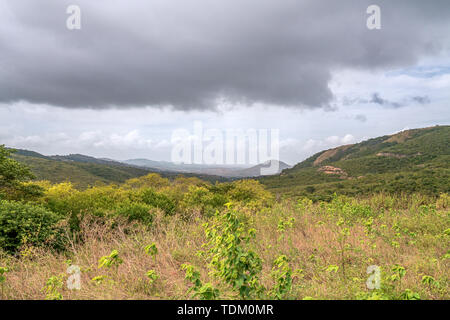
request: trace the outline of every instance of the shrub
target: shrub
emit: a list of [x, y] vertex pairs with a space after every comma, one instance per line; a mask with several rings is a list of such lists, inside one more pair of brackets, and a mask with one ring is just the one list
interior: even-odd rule
[[110, 254], [106, 256], [104, 256], [99, 259], [98, 266], [99, 270], [101, 268], [109, 268], [114, 267], [118, 268], [119, 265], [123, 263], [123, 260], [120, 258], [119, 253], [117, 250], [112, 250]]
[[240, 202], [250, 207], [260, 208], [264, 207], [269, 206], [273, 203], [273, 196], [270, 192], [265, 190], [263, 185], [261, 185], [258, 181], [254, 180], [241, 180], [232, 183], [232, 188], [226, 193], [229, 199], [234, 202]]
[[190, 215], [194, 212], [198, 212], [202, 215], [212, 216], [216, 210], [223, 207], [228, 202], [226, 196], [223, 194], [212, 192], [205, 187], [201, 186], [190, 186], [188, 192], [184, 194], [181, 206], [186, 214]]
[[146, 275], [148, 279], [150, 285], [153, 285], [155, 281], [159, 279], [159, 275], [157, 274], [155, 270], [150, 270], [148, 271], [147, 271]]
[[164, 211], [166, 215], [171, 215], [175, 213], [176, 205], [175, 201], [170, 198], [166, 195], [162, 193], [154, 191], [153, 189], [145, 189], [140, 193], [139, 197], [140, 201], [152, 207], [160, 209]]
[[53, 276], [48, 279], [44, 288], [43, 289], [46, 295], [45, 299], [48, 300], [63, 300], [63, 296], [62, 295], [59, 291], [63, 286], [63, 281], [64, 275], [59, 275], [57, 276]]
[[70, 182], [66, 182], [51, 186], [46, 190], [44, 195], [43, 200], [45, 207], [54, 212], [59, 213], [62, 215], [67, 215], [70, 211], [76, 211], [72, 200], [79, 192], [73, 186]]
[[144, 249], [145, 253], [153, 258], [153, 260], [156, 260], [156, 255], [158, 252], [158, 250], [155, 243], [151, 243], [153, 244], [147, 245]]
[[63, 245], [63, 229], [59, 226], [60, 218], [58, 215], [40, 206], [34, 206], [17, 202], [1, 201], [0, 204], [0, 247], [9, 252], [14, 252], [26, 243], [35, 246], [50, 245], [60, 249]]
[[289, 260], [287, 256], [281, 255], [274, 261], [274, 265], [272, 269], [271, 276], [275, 280], [275, 284], [270, 293], [273, 298], [280, 300], [284, 298], [291, 292], [292, 288], [292, 283], [293, 279], [292, 278], [293, 272], [289, 265]]
[[222, 213], [217, 212], [213, 225], [204, 224], [205, 234], [208, 241], [204, 246], [207, 250], [207, 255], [210, 261], [209, 266], [212, 274], [230, 286], [234, 291], [238, 293], [241, 299], [249, 299], [259, 297], [263, 291], [263, 287], [259, 284], [259, 279], [262, 269], [262, 261], [258, 254], [250, 248], [250, 241], [254, 239], [255, 235], [255, 229], [250, 228], [238, 218], [238, 213], [231, 209], [231, 203], [227, 204], [228, 209]]
[[200, 278], [200, 274], [192, 265], [186, 264], [182, 264], [182, 270], [185, 270], [185, 279], [192, 283], [192, 287], [188, 291], [188, 293], [193, 292], [192, 298], [199, 298], [202, 300], [214, 300], [219, 298], [220, 292], [216, 287], [215, 289], [211, 283], [203, 284]]
[[159, 189], [170, 185], [169, 180], [165, 178], [163, 178], [159, 175], [155, 173], [151, 173], [147, 175], [142, 177], [127, 180], [124, 186], [126, 188], [134, 189], [147, 188], [152, 188]]
[[152, 212], [152, 207], [146, 204], [140, 203], [135, 203], [125, 202], [116, 209], [115, 214], [120, 216], [127, 217], [129, 221], [139, 221], [144, 223], [148, 225], [152, 224], [154, 218], [154, 214]]

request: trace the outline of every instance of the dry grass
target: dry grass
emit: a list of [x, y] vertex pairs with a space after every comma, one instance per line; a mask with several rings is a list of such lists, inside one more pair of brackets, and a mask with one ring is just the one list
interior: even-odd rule
[[[268, 289], [274, 284], [270, 276], [273, 261], [282, 253], [289, 257], [291, 269], [299, 271], [294, 280], [293, 288], [289, 298], [300, 299], [307, 297], [318, 299], [354, 299], [368, 291], [365, 284], [367, 277], [366, 270], [371, 264], [382, 267], [384, 292], [394, 299], [407, 289], [417, 292], [422, 299], [449, 299], [449, 235], [443, 232], [449, 228], [449, 210], [444, 208], [438, 209], [409, 205], [408, 208], [383, 208], [383, 199], [377, 201], [353, 202], [349, 208], [365, 205], [371, 210], [373, 220], [371, 232], [366, 225], [370, 217], [354, 213], [350, 217], [336, 205], [313, 204], [305, 202], [300, 204], [290, 201], [275, 204], [272, 208], [257, 212], [242, 210], [257, 231], [257, 236], [253, 244], [254, 248], [263, 261], [262, 284]], [[65, 285], [59, 290], [65, 299], [178, 299], [191, 297], [185, 293], [189, 287], [180, 268], [183, 263], [189, 263], [199, 268], [203, 279], [209, 281], [207, 262], [195, 254], [205, 241], [202, 224], [207, 218], [197, 218], [188, 222], [179, 217], [167, 217], [159, 214], [151, 230], [123, 223], [113, 229], [103, 222], [85, 218], [82, 225], [83, 243], [72, 243], [66, 253], [57, 253], [39, 248], [24, 248], [20, 256], [12, 257], [5, 254], [0, 254], [0, 265], [9, 268], [3, 290], [3, 299], [45, 299], [43, 288], [50, 277], [61, 274], [67, 279], [67, 260], [81, 268], [81, 290], [68, 290]], [[98, 268], [98, 260], [116, 249], [124, 262], [115, 269]], [[406, 268], [406, 274], [400, 283], [390, 281], [391, 269], [396, 263]], [[155, 261], [144, 252], [144, 247], [154, 242], [158, 249]], [[149, 284], [146, 273], [151, 268], [160, 276], [153, 285]], [[439, 285], [428, 285], [421, 282], [424, 275], [433, 277]], [[93, 277], [105, 275], [108, 279], [99, 284], [92, 282]], [[287, 224], [283, 231], [278, 227], [281, 221], [288, 221], [292, 218], [292, 225]], [[326, 270], [331, 265], [339, 266], [337, 271]], [[348, 236], [342, 236], [343, 229], [348, 227]], [[219, 282], [213, 278], [213, 283], [220, 287]], [[224, 296], [229, 298], [229, 292], [225, 289]]]

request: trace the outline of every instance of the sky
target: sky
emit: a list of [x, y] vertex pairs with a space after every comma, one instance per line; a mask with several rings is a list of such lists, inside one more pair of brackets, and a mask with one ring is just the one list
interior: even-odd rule
[[[353, 1], [257, 0], [224, 1], [214, 0], [153, 0], [147, 1], [89, 0], [52, 0], [30, 1], [0, 0], [0, 144], [50, 154], [78, 153], [121, 160], [136, 158], [171, 161], [172, 137], [177, 128], [193, 132], [195, 123], [200, 122], [204, 129], [279, 130], [279, 158], [290, 164], [298, 163], [318, 151], [412, 128], [450, 124], [450, 2], [446, 0]], [[380, 6], [381, 28], [372, 30], [367, 27], [367, 7], [373, 4]], [[67, 29], [67, 9], [71, 4], [80, 7], [80, 29]]]

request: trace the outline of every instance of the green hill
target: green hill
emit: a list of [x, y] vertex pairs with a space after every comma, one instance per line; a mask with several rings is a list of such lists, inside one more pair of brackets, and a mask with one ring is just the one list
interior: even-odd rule
[[[100, 184], [122, 183], [129, 179], [143, 176], [155, 171], [162, 176], [171, 179], [181, 175], [179, 172], [162, 171], [125, 164], [107, 159], [100, 159], [79, 154], [75, 154], [64, 156], [46, 156], [33, 151], [17, 149], [13, 156], [14, 159], [30, 167], [37, 180], [47, 180], [56, 183], [68, 181], [72, 182], [75, 187], [83, 189], [89, 186]], [[188, 177], [197, 177], [203, 180], [213, 182], [217, 181], [222, 182], [229, 179], [212, 175], [208, 175], [184, 173], [182, 175]]]
[[428, 128], [408, 130], [396, 134], [379, 137], [355, 144], [342, 146], [320, 152], [291, 168], [285, 170], [278, 176], [260, 178], [260, 181], [275, 192], [290, 195], [305, 195], [318, 199], [327, 199], [335, 192], [343, 194], [354, 195], [365, 194], [375, 192], [420, 192], [433, 195], [450, 191], [450, 126], [437, 126]]
[[54, 183], [68, 181], [72, 182], [76, 187], [83, 188], [100, 183], [121, 183], [128, 179], [145, 175], [150, 171], [140, 168], [82, 162], [56, 160], [43, 156], [35, 156], [25, 155], [21, 152], [13, 155], [14, 159], [29, 166], [36, 177], [36, 180], [48, 180]]

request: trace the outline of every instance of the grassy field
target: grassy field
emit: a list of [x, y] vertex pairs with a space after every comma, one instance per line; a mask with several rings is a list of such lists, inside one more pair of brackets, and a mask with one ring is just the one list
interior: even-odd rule
[[[0, 219], [0, 225], [10, 227], [10, 233], [0, 231], [0, 242], [4, 249], [0, 252], [1, 299], [261, 299], [449, 299], [450, 234], [449, 197], [446, 193], [438, 197], [409, 194], [400, 195], [376, 194], [366, 197], [333, 196], [332, 200], [313, 202], [307, 198], [278, 199], [255, 181], [248, 180], [213, 185], [194, 178], [181, 178], [170, 181], [154, 174], [133, 180], [119, 186], [103, 186], [77, 191], [68, 183], [59, 184], [41, 183], [46, 192], [27, 204], [11, 201], [2, 201], [0, 217], [10, 211], [24, 211], [32, 218], [36, 207], [46, 211], [35, 214], [41, 219], [46, 214], [55, 213], [56, 219], [52, 225], [42, 223], [37, 227], [31, 227], [25, 222], [11, 226], [7, 219]], [[380, 289], [368, 290], [366, 282], [373, 274], [366, 273], [369, 266], [380, 267]], [[80, 290], [69, 290], [66, 281], [77, 276], [78, 267], [80, 272]]]

